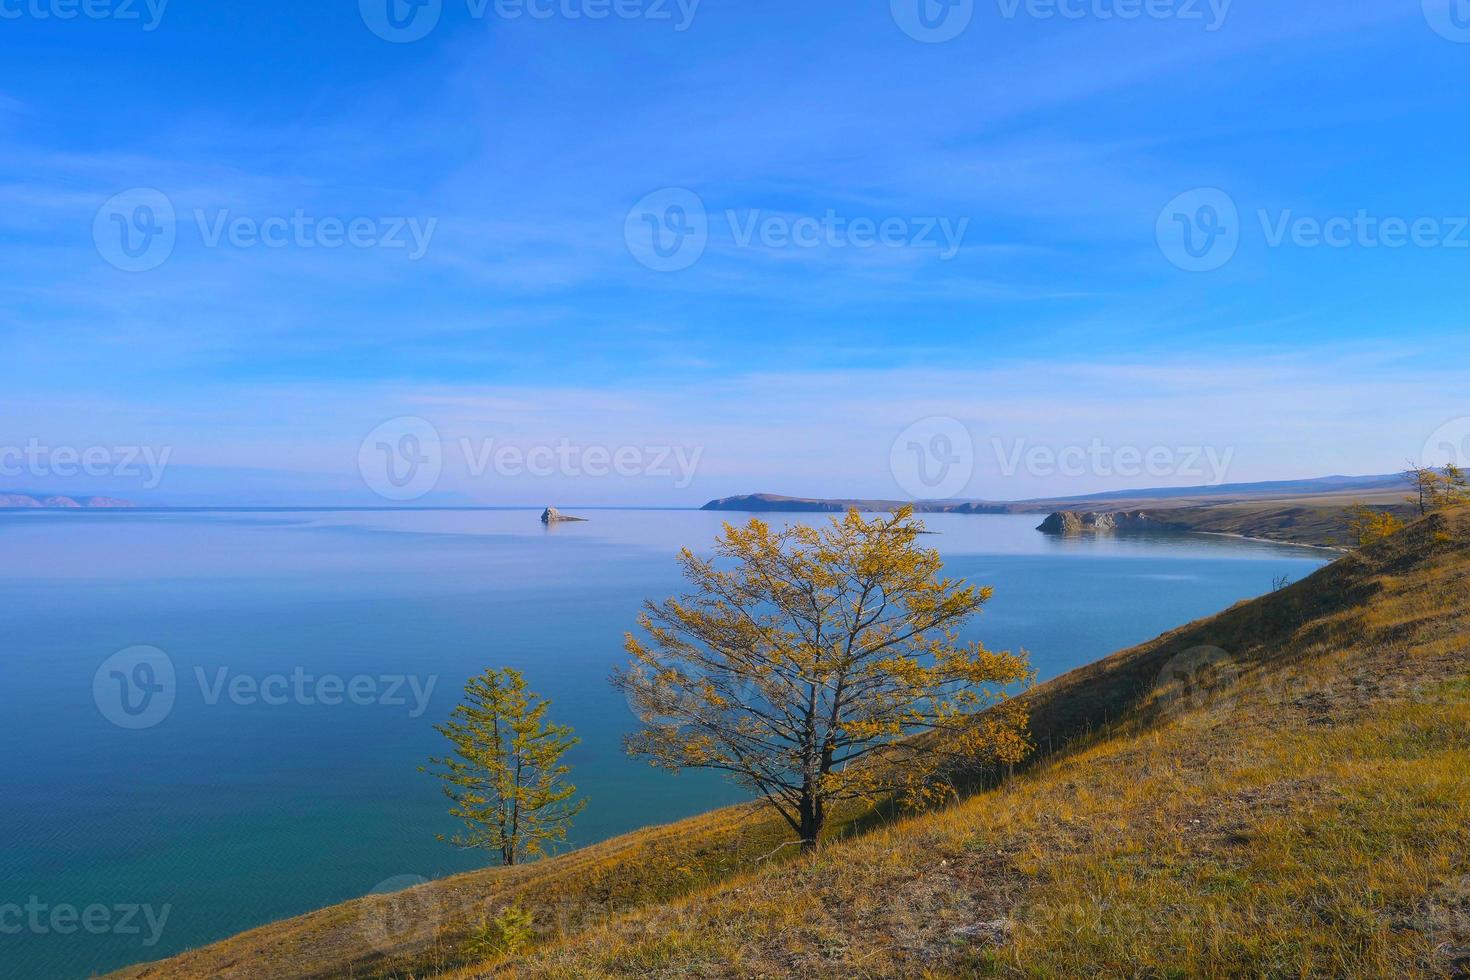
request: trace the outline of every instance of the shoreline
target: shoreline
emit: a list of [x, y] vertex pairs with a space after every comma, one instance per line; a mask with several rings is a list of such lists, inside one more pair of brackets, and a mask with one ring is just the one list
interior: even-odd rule
[[1272, 538], [1228, 532], [1180, 529], [1181, 533], [1206, 535], [1233, 538], [1241, 540], [1252, 541], [1305, 548], [1333, 553], [1339, 555], [1349, 554], [1353, 549], [1339, 546], [1292, 541], [1284, 539]]

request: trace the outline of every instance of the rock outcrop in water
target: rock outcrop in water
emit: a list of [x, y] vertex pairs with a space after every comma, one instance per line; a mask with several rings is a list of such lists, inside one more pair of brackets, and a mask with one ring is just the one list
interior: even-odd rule
[[1144, 530], [1159, 528], [1160, 524], [1143, 511], [1109, 512], [1090, 512], [1060, 511], [1050, 515], [1037, 529], [1048, 534], [1074, 534], [1086, 532], [1105, 532], [1121, 530]]
[[558, 523], [577, 522], [585, 522], [586, 519], [562, 514], [555, 508], [547, 507], [541, 516], [542, 523], [549, 525]]

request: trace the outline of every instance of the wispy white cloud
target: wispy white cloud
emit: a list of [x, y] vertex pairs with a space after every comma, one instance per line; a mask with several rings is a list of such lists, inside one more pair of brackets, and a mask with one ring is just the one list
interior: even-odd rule
[[[1339, 210], [1399, 187], [1433, 201], [1446, 187], [1418, 181], [1428, 166], [1458, 186], [1454, 166], [1409, 145], [1372, 173], [1299, 165], [1293, 147], [1335, 126], [1347, 161], [1419, 103], [1394, 95], [1367, 101], [1349, 69], [1445, 52], [1410, 4], [1235, 4], [1219, 32], [1173, 23], [1002, 21], [987, 4], [969, 35], [947, 46], [915, 45], [894, 28], [884, 4], [839, 12], [711, 6], [690, 36], [564, 22], [488, 24], [411, 53], [380, 51], [314, 95], [256, 112], [152, 104], [152, 124], [111, 142], [39, 125], [35, 94], [0, 96], [0, 228], [12, 241], [0, 279], [0, 393], [15, 431], [68, 440], [166, 440], [190, 458], [206, 488], [211, 468], [254, 468], [350, 492], [356, 439], [380, 419], [415, 412], [443, 420], [445, 432], [607, 442], [665, 440], [707, 449], [696, 496], [750, 489], [888, 494], [887, 445], [906, 423], [930, 414], [962, 417], [980, 437], [1200, 441], [1236, 446], [1244, 477], [1395, 466], [1416, 433], [1449, 411], [1459, 278], [1444, 257], [1242, 251], [1233, 264], [1208, 278], [1183, 274], [1165, 262], [1153, 237], [1158, 208], [1181, 189], [1227, 185], [1243, 205], [1326, 200]], [[132, 185], [163, 188], [183, 214], [409, 215], [440, 220], [430, 251], [418, 263], [374, 253], [205, 249], [189, 240], [156, 272], [130, 276], [102, 263], [90, 238], [98, 204]], [[949, 262], [923, 250], [737, 248], [721, 222], [726, 209], [772, 215], [925, 216], [969, 220], [963, 249]], [[664, 185], [696, 188], [717, 218], [706, 257], [685, 273], [663, 276], [637, 265], [622, 237], [628, 207]], [[1385, 337], [1438, 358], [1360, 352], [1363, 337]], [[1045, 488], [993, 483], [982, 470], [971, 493], [1014, 496]], [[673, 490], [637, 483], [597, 493], [673, 500]], [[1343, 79], [1328, 98], [1295, 95], [1313, 75]], [[460, 480], [452, 492], [491, 500], [510, 489]], [[771, 30], [776, 16], [799, 19], [803, 30]]]

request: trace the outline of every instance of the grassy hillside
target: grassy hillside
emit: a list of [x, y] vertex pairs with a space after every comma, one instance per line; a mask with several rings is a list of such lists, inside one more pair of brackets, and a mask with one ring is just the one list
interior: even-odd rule
[[1401, 520], [1412, 520], [1416, 515], [1400, 491], [1341, 496], [1319, 496], [1262, 501], [1242, 501], [1173, 507], [1146, 511], [1155, 519], [1177, 530], [1235, 535], [1323, 547], [1346, 548], [1353, 544], [1348, 527], [1347, 510], [1353, 505], [1363, 503], [1395, 513]]
[[[1442, 976], [1470, 973], [1470, 513], [1431, 516], [1364, 553], [1349, 555], [1301, 583], [1188, 626], [1042, 685], [1029, 695], [1039, 753], [1029, 766], [947, 810], [894, 822], [859, 821], [815, 856], [759, 860], [789, 835], [756, 809], [738, 808], [624, 838], [538, 865], [457, 877], [393, 897], [363, 900], [269, 927], [126, 975], [131, 976], [652, 976]], [[537, 916], [536, 946], [518, 957], [467, 964], [459, 949], [469, 924], [513, 901]]]

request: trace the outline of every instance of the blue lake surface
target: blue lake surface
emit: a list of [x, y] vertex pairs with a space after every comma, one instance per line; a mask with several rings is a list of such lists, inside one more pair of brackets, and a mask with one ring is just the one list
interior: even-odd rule
[[[682, 587], [672, 558], [682, 545], [705, 550], [730, 514], [649, 510], [587, 511], [589, 523], [543, 528], [532, 510], [485, 511], [125, 513], [0, 513], [0, 855], [0, 977], [79, 977], [179, 952], [267, 922], [359, 896], [403, 875], [432, 878], [485, 866], [490, 860], [435, 840], [456, 830], [435, 780], [416, 770], [444, 741], [432, 728], [452, 711], [466, 679], [490, 666], [516, 666], [584, 740], [568, 758], [587, 804], [572, 839], [580, 845], [740, 800], [744, 793], [711, 773], [666, 774], [624, 757], [619, 742], [634, 718], [607, 680], [644, 599], [666, 597]], [[1319, 551], [1204, 535], [1056, 539], [1035, 532], [1036, 516], [927, 516], [950, 575], [995, 587], [995, 597], [967, 633], [997, 649], [1025, 647], [1043, 680], [1269, 589], [1277, 576], [1305, 577], [1331, 556]], [[172, 706], [149, 727], [124, 728], [103, 662], [139, 645], [156, 649], [175, 673]], [[93, 908], [90, 928], [67, 916]], [[772, 523], [826, 518], [770, 515]]]

